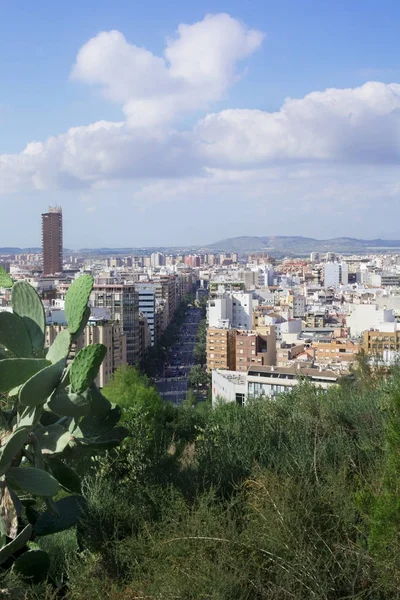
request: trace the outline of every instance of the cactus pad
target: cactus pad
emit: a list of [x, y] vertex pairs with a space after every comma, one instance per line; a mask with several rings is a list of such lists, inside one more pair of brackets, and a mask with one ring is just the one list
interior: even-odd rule
[[60, 389], [52, 395], [47, 404], [47, 408], [48, 408], [57, 415], [61, 417], [65, 416], [69, 417], [78, 418], [89, 414], [90, 410], [90, 403], [88, 398], [84, 395], [76, 394], [71, 392], [67, 389]]
[[31, 537], [33, 529], [31, 524], [28, 524], [12, 541], [5, 545], [0, 549], [0, 565], [8, 559], [16, 552], [24, 547], [29, 541]]
[[48, 553], [40, 549], [31, 549], [17, 557], [14, 563], [13, 567], [15, 570], [32, 584], [38, 584], [42, 582], [46, 579], [50, 566], [50, 557]]
[[23, 357], [27, 358], [33, 356], [31, 339], [23, 321], [17, 314], [5, 311], [0, 313], [0, 344], [17, 357]]
[[13, 284], [13, 280], [12, 279], [4, 268], [0, 266], [0, 288], [11, 288]]
[[0, 393], [8, 392], [14, 388], [24, 383], [36, 373], [48, 366], [50, 364], [47, 360], [31, 358], [9, 358], [0, 361]]
[[48, 454], [58, 454], [64, 451], [64, 450], [69, 444], [72, 441], [73, 437], [64, 426], [58, 423], [55, 423], [46, 427], [37, 427], [34, 432], [38, 441], [43, 455]]
[[56, 515], [52, 512], [48, 510], [37, 519], [34, 525], [34, 533], [38, 536], [47, 535], [60, 532], [70, 528], [76, 525], [82, 516], [86, 507], [85, 499], [81, 496], [69, 496], [54, 503], [59, 515]]
[[93, 286], [93, 276], [85, 274], [76, 279], [70, 286], [66, 295], [65, 304], [65, 312], [68, 324], [68, 328], [71, 334], [76, 334], [79, 330], [84, 319], [89, 299]]
[[66, 329], [59, 332], [53, 343], [49, 348], [46, 357], [46, 359], [53, 363], [57, 362], [68, 357], [69, 352], [71, 343], [71, 333]]
[[31, 339], [32, 346], [37, 356], [42, 356], [43, 352], [45, 335], [45, 315], [43, 305], [41, 300], [34, 288], [26, 281], [17, 281], [12, 288], [12, 303], [13, 311], [23, 319], [26, 328]]
[[23, 447], [27, 441], [30, 431], [28, 428], [24, 427], [25, 428], [19, 428], [12, 433], [9, 437], [5, 445], [1, 448], [0, 453], [0, 475], [3, 475], [6, 470], [13, 459], [20, 451]]
[[21, 404], [32, 407], [37, 406], [45, 402], [48, 398], [58, 386], [65, 366], [65, 360], [62, 360], [54, 364], [49, 365], [34, 375], [24, 384], [20, 390], [19, 397]]
[[6, 477], [7, 484], [13, 489], [16, 490], [21, 489], [34, 496], [49, 497], [55, 496], [60, 490], [59, 482], [49, 473], [42, 469], [30, 467], [13, 467], [7, 472]]
[[47, 462], [48, 466], [49, 464], [53, 475], [58, 481], [63, 488], [72, 493], [81, 494], [81, 481], [79, 475], [70, 467], [57, 457], [51, 457]]
[[92, 344], [94, 345], [87, 346], [78, 352], [71, 365], [69, 373], [72, 391], [79, 394], [83, 393], [87, 389], [97, 376], [100, 366], [106, 354], [107, 350], [103, 344]]

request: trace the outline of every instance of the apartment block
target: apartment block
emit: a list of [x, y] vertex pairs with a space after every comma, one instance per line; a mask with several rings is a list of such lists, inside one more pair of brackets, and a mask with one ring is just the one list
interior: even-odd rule
[[313, 342], [312, 346], [315, 350], [315, 359], [318, 364], [325, 364], [341, 362], [351, 363], [356, 361], [357, 355], [360, 349], [360, 344], [355, 340], [344, 338], [325, 338]]
[[221, 369], [234, 370], [235, 368], [236, 350], [235, 338], [236, 340], [236, 334], [235, 330], [218, 328], [208, 328], [207, 333], [207, 370], [211, 371], [214, 369]]
[[239, 372], [247, 372], [250, 367], [256, 365], [260, 366], [276, 364], [276, 337], [274, 327], [270, 327], [268, 332], [262, 335], [254, 331], [247, 331], [235, 330], [235, 353], [236, 357], [235, 366], [235, 370]]
[[362, 348], [364, 352], [372, 356], [376, 356], [383, 355], [384, 353], [389, 351], [394, 352], [400, 352], [400, 330], [387, 331], [371, 330], [364, 331], [363, 337]]
[[129, 285], [114, 283], [110, 280], [103, 280], [99, 279], [95, 284], [90, 298], [90, 302], [93, 307], [106, 308], [110, 314], [111, 320], [120, 323], [123, 331], [126, 336], [127, 352], [127, 363], [133, 365], [138, 362], [140, 353], [139, 310], [139, 298], [134, 285]]
[[244, 292], [226, 292], [217, 297], [211, 298], [208, 304], [208, 313], [207, 315], [209, 327], [228, 327], [238, 329], [252, 330], [252, 322], [253, 302], [252, 293]]
[[304, 353], [305, 347], [304, 343], [289, 343], [281, 342], [279, 346], [276, 351], [276, 365], [279, 367], [285, 367], [291, 365], [300, 355]]
[[155, 336], [156, 332], [156, 293], [155, 286], [150, 284], [135, 284], [135, 288], [138, 294], [139, 304], [139, 311], [145, 315], [147, 320], [148, 325], [150, 330], [151, 340], [151, 345], [154, 345], [156, 338]]
[[[103, 344], [107, 347], [107, 352], [96, 379], [96, 383], [100, 388], [105, 386], [108, 382], [117, 368], [127, 362], [126, 337], [123, 332], [120, 324], [102, 321], [90, 321], [74, 345], [72, 351], [71, 356], [87, 345], [99, 343]], [[63, 325], [46, 325], [46, 347], [51, 345], [59, 332], [66, 327]]]
[[151, 332], [147, 318], [145, 314], [139, 312], [139, 361], [143, 360], [146, 350], [152, 345], [151, 340]]

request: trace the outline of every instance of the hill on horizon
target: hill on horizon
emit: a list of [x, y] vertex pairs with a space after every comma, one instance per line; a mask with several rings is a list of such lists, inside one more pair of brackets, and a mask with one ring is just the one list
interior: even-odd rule
[[267, 236], [263, 237], [253, 236], [240, 236], [238, 237], [224, 239], [207, 246], [208, 249], [226, 251], [246, 252], [249, 251], [262, 251], [274, 253], [301, 254], [306, 254], [312, 252], [364, 252], [372, 250], [383, 249], [400, 248], [400, 240], [374, 239], [370, 240], [347, 237], [343, 237], [326, 239], [319, 239], [300, 236]]

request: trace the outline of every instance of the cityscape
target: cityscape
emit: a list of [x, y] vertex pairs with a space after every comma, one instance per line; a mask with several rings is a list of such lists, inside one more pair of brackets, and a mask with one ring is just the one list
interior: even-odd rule
[[400, 600], [400, 133], [399, 2], [296, 0], [238, 2], [89, 0], [19, 2], [0, 1], [0, 600]]
[[[89, 302], [91, 316], [76, 345], [76, 351], [92, 343], [106, 344], [107, 356], [99, 371], [97, 382], [102, 389], [121, 365], [144, 366], [150, 350], [159, 344], [184, 302], [187, 307], [179, 339], [173, 344], [153, 379], [163, 398], [177, 404], [184, 401], [189, 391], [190, 370], [197, 364], [193, 353], [202, 317], [206, 330], [201, 366], [211, 379], [203, 378], [213, 403], [221, 401], [243, 403], [251, 397], [272, 396], [290, 389], [305, 377], [319, 388], [337, 385], [341, 378], [349, 377], [361, 354], [365, 355], [371, 364], [386, 366], [396, 364], [400, 356], [400, 256], [394, 248], [390, 253], [362, 254], [345, 254], [312, 251], [308, 257], [289, 257], [275, 258], [263, 252], [233, 252], [165, 253], [158, 251], [133, 255], [75, 252], [69, 256], [63, 251], [63, 213], [61, 207], [49, 207], [48, 212], [41, 214], [42, 252], [35, 254], [2, 254], [0, 264], [15, 281], [27, 279], [42, 298], [46, 313], [46, 342], [49, 347], [59, 332], [67, 326], [64, 307], [66, 294], [71, 283], [82, 274], [92, 274], [95, 282]], [[9, 292], [3, 290], [0, 311], [11, 311]], [[197, 388], [196, 392], [200, 399], [206, 390]]]

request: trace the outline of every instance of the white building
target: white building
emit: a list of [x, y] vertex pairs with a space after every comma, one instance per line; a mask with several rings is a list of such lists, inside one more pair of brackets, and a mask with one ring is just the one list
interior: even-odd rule
[[235, 371], [217, 370], [212, 370], [212, 401], [213, 407], [220, 402], [235, 402], [241, 405], [251, 398], [264, 397], [272, 399], [279, 394], [291, 391], [302, 380], [306, 379], [316, 387], [323, 390], [338, 384], [341, 374], [325, 369], [304, 366], [300, 365], [284, 367], [263, 366], [250, 368], [247, 374]]
[[210, 300], [208, 304], [208, 326], [251, 330], [252, 326], [253, 299], [251, 293], [247, 292], [226, 292], [226, 293]]
[[293, 316], [294, 318], [303, 317], [306, 313], [306, 309], [307, 305], [305, 296], [301, 295], [295, 294], [293, 300]]
[[156, 252], [151, 254], [150, 261], [152, 267], [158, 267], [165, 266], [166, 262], [165, 257], [165, 255], [159, 252]]
[[156, 308], [156, 285], [142, 284], [138, 283], [140, 284], [135, 284], [135, 289], [137, 290], [139, 299], [139, 312], [143, 313], [146, 318], [149, 327], [151, 340], [151, 345], [153, 346], [155, 342], [155, 330]]
[[324, 268], [324, 287], [326, 288], [331, 287], [336, 288], [341, 284], [348, 285], [348, 267], [347, 263], [343, 262], [342, 263], [329, 261], [325, 263]]
[[385, 330], [385, 326], [392, 327], [396, 325], [392, 309], [380, 309], [377, 304], [349, 304], [350, 315], [347, 317], [346, 322], [347, 326], [350, 327], [350, 335], [354, 337], [361, 336], [363, 332], [369, 329]]

